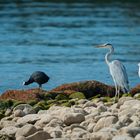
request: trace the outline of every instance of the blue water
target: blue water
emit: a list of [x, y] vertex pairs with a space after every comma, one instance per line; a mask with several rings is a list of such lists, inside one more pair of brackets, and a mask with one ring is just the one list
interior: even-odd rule
[[109, 84], [113, 84], [112, 79], [109, 73], [108, 68], [104, 60], [104, 56], [108, 50], [93, 48], [98, 44], [109, 42], [115, 47], [115, 53], [112, 58], [121, 60], [126, 67], [131, 87], [132, 87], [140, 83], [137, 73], [138, 69], [137, 63], [140, 62], [140, 2], [134, 3], [123, 3], [119, 2], [105, 3], [71, 3], [56, 3], [31, 1], [23, 1], [21, 2], [0, 2], [0, 91], [1, 93], [9, 89], [24, 89], [36, 87], [38, 85], [34, 84], [27, 87], [22, 87], [22, 82], [27, 79], [33, 71], [40, 70], [46, 72], [50, 77], [50, 81], [42, 87], [48, 90], [62, 84], [72, 82], [84, 80], [97, 80]]

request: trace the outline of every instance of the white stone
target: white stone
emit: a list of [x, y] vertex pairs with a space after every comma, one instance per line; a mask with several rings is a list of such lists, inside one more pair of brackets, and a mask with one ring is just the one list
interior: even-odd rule
[[32, 123], [33, 124], [37, 121], [41, 119], [42, 115], [36, 114], [29, 114], [23, 117], [18, 119], [17, 122], [17, 126], [19, 124], [23, 124], [23, 125], [27, 123]]
[[93, 130], [95, 132], [96, 132], [102, 128], [107, 127], [113, 126], [111, 125], [114, 124], [118, 121], [118, 118], [114, 116], [110, 116], [108, 117], [104, 117], [100, 119], [99, 120], [96, 124]]
[[8, 127], [4, 127], [1, 131], [0, 129], [0, 134], [4, 135], [5, 134], [9, 136], [13, 136], [13, 138], [15, 134], [18, 130], [18, 128], [14, 126], [10, 126]]
[[20, 104], [16, 106], [13, 110], [13, 111], [17, 110], [21, 110], [26, 114], [35, 114], [36, 113], [32, 106], [28, 104]]

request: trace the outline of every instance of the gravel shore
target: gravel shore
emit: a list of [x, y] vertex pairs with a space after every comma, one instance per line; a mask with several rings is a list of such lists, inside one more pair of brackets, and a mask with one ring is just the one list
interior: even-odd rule
[[41, 110], [36, 113], [33, 107], [27, 104], [21, 104], [17, 106], [12, 110], [9, 109], [4, 113], [8, 116], [1, 119], [0, 124], [0, 139], [11, 140], [45, 140], [49, 139], [60, 140], [140, 140], [140, 101], [132, 97], [121, 97], [118, 102], [114, 104], [112, 103], [103, 103], [100, 99], [94, 100], [89, 100], [85, 99], [77, 100], [77, 104], [70, 107], [59, 106], [53, 105], [47, 110]]

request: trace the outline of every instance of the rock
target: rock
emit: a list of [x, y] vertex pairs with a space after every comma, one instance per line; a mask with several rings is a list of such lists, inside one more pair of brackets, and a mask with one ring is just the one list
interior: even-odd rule
[[111, 140], [135, 140], [133, 138], [127, 135], [118, 135], [112, 138], [114, 139]]
[[18, 110], [22, 110], [26, 115], [29, 114], [35, 114], [36, 113], [32, 106], [28, 104], [19, 104], [21, 105], [17, 105], [13, 110], [14, 111]]
[[137, 98], [135, 99], [140, 98], [140, 93], [138, 93], [134, 95], [134, 98]]
[[118, 120], [119, 119], [115, 116], [107, 116], [109, 117], [104, 117], [100, 119], [99, 120], [96, 124], [93, 130], [95, 132], [96, 132], [102, 128], [111, 126], [117, 122]]
[[16, 133], [16, 137], [21, 136], [25, 136], [26, 137], [35, 133], [37, 130], [33, 125], [29, 124], [28, 124], [24, 126], [19, 129], [18, 130]]
[[79, 105], [80, 104], [84, 104], [90, 100], [85, 99], [81, 99], [77, 101]]
[[16, 122], [15, 121], [7, 120], [2, 119], [0, 122], [0, 128], [8, 127], [11, 126], [15, 126]]
[[68, 113], [64, 115], [63, 120], [66, 125], [70, 125], [74, 123], [80, 123], [85, 120], [85, 118], [83, 114], [79, 113], [72, 113], [70, 114]]
[[6, 135], [0, 134], [0, 140], [16, 140], [11, 136], [9, 136], [5, 134]]
[[118, 135], [118, 130], [114, 128], [109, 127], [105, 127], [101, 129], [100, 128], [99, 132], [104, 132], [108, 133], [108, 132], [113, 135], [113, 136]]
[[123, 126], [127, 126], [131, 123], [133, 122], [130, 118], [129, 116], [125, 115], [119, 117], [119, 121]]
[[91, 112], [90, 114], [85, 116], [85, 120], [94, 119], [95, 119], [95, 117], [100, 115], [100, 114], [96, 108], [95, 111]]
[[98, 106], [94, 103], [90, 101], [89, 101], [85, 103], [83, 107], [83, 108], [88, 107], [96, 107]]
[[52, 127], [63, 126], [63, 121], [57, 118], [55, 118], [51, 120], [46, 126], [48, 127]]
[[1, 136], [2, 135], [6, 135], [11, 136], [14, 138], [15, 133], [18, 131], [18, 128], [13, 126], [8, 126], [10, 127], [5, 127], [1, 130], [0, 131]]
[[124, 127], [120, 129], [120, 134], [128, 134], [133, 137], [134, 137], [138, 134], [140, 133], [140, 127], [135, 127], [131, 128], [127, 127]]
[[131, 89], [130, 92], [133, 96], [134, 95], [138, 93], [140, 93], [140, 85], [137, 85], [137, 86]]
[[27, 140], [26, 137], [22, 136], [18, 136], [17, 138], [16, 136], [16, 140]]
[[89, 123], [89, 125], [87, 127], [88, 132], [92, 133], [94, 128], [96, 124], [97, 123]]
[[39, 131], [25, 138], [28, 140], [46, 140], [51, 138], [51, 137], [47, 132], [43, 131]]
[[71, 108], [72, 112], [75, 113], [80, 113], [84, 115], [88, 115], [88, 111], [87, 113], [83, 108], [75, 106], [74, 106], [72, 107]]
[[41, 97], [40, 94], [42, 94], [46, 92], [47, 91], [42, 91], [44, 90], [40, 91], [37, 87], [36, 89], [22, 90], [8, 90], [5, 92], [0, 96], [0, 100], [4, 100], [11, 99], [19, 101], [25, 101], [25, 102], [33, 100], [38, 100], [36, 101], [41, 100], [42, 95]]
[[97, 133], [92, 133], [90, 140], [112, 140], [113, 136], [110, 132], [95, 132]]
[[33, 125], [37, 128], [42, 128], [42, 130], [44, 126], [50, 122], [52, 122], [50, 121], [57, 118], [55, 117], [54, 117], [48, 114], [44, 114], [40, 119], [41, 120], [35, 121], [37, 122]]
[[120, 106], [124, 104], [125, 101], [133, 100], [133, 98], [131, 97], [121, 97], [118, 102], [116, 107], [119, 108], [120, 108]]
[[71, 135], [71, 139], [80, 138], [86, 138], [88, 134], [89, 133], [85, 130], [80, 128], [74, 128], [72, 131]]
[[47, 110], [39, 110], [37, 114], [47, 114]]
[[115, 88], [111, 86], [109, 86], [103, 83], [96, 81], [83, 81], [81, 82], [77, 82], [66, 84], [60, 86], [55, 88], [56, 89], [54, 89], [49, 92], [61, 92], [59, 91], [63, 92], [61, 91], [65, 92], [65, 90], [71, 90], [76, 92], [80, 92], [85, 93], [83, 94], [87, 97], [85, 98], [88, 98], [98, 95], [100, 92], [101, 96], [108, 96], [113, 97], [115, 94]]
[[135, 140], [140, 140], [140, 134], [138, 134], [137, 136], [136, 134]]
[[103, 105], [99, 105], [97, 108], [99, 112], [103, 112], [107, 111], [107, 107]]
[[62, 136], [62, 132], [63, 128], [61, 126], [51, 127], [46, 127], [48, 126], [44, 127], [44, 129], [43, 130], [49, 133], [51, 137], [56, 138], [61, 138]]
[[10, 116], [12, 113], [12, 109], [8, 108], [5, 113], [5, 116]]
[[19, 110], [15, 110], [14, 113], [14, 117], [23, 117], [25, 114], [22, 110], [18, 109]]
[[75, 98], [80, 99], [85, 99], [86, 98], [84, 94], [85, 93], [79, 92], [75, 92], [69, 95], [70, 100], [71, 99], [77, 99]]
[[124, 103], [120, 108], [120, 110], [123, 110], [127, 108], [137, 109], [140, 108], [140, 100], [132, 99], [133, 100], [128, 100], [124, 102]]
[[25, 125], [27, 123], [33, 124], [37, 121], [41, 119], [42, 115], [36, 114], [29, 114], [23, 117], [18, 119], [16, 125]]

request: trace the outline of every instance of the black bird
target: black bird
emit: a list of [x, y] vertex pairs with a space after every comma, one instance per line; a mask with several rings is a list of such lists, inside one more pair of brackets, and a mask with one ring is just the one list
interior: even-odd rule
[[41, 88], [43, 83], [44, 85], [47, 81], [48, 83], [49, 78], [44, 72], [38, 71], [34, 71], [36, 72], [33, 72], [28, 81], [24, 82], [23, 81], [23, 85], [28, 85], [34, 82], [38, 83], [39, 84], [39, 88]]

